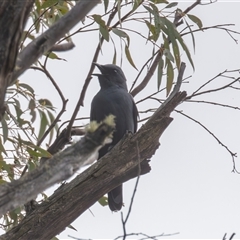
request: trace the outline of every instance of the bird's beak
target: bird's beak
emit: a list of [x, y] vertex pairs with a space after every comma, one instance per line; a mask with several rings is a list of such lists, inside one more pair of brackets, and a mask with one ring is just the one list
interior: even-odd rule
[[103, 66], [97, 63], [93, 62], [93, 66], [94, 65], [99, 69], [102, 74], [98, 74], [94, 73], [91, 75], [98, 76], [99, 76], [103, 74], [104, 68]]

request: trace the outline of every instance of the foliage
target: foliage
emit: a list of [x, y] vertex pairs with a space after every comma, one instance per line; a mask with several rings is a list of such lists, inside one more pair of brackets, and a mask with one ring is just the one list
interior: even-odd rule
[[[202, 30], [203, 26], [201, 19], [189, 13], [194, 6], [186, 10], [178, 9], [178, 2], [169, 2], [165, 0], [142, 0], [124, 1], [118, 0], [113, 3], [108, 0], [102, 1], [102, 14], [91, 13], [81, 25], [77, 31], [66, 34], [56, 45], [60, 45], [64, 42], [73, 42], [74, 35], [83, 33], [87, 36], [88, 32], [95, 31], [99, 37], [99, 45], [95, 53], [96, 61], [103, 44], [107, 44], [113, 48], [112, 63], [116, 63], [118, 59], [126, 59], [131, 66], [139, 71], [139, 76], [145, 68], [151, 73], [157, 71], [157, 80], [153, 79], [156, 83], [156, 92], [166, 90], [166, 97], [170, 94], [183, 57], [187, 58], [194, 71], [194, 65], [190, 51], [184, 40], [184, 36], [189, 34], [192, 39], [193, 48], [195, 49], [195, 32]], [[18, 80], [8, 88], [6, 100], [6, 112], [2, 124], [0, 139], [1, 175], [0, 184], [19, 178], [26, 171], [26, 167], [30, 171], [39, 165], [40, 157], [51, 157], [50, 153], [46, 150], [51, 144], [59, 128], [56, 122], [60, 120], [62, 113], [65, 109], [66, 100], [61, 95], [61, 90], [57, 90], [63, 101], [63, 109], [55, 116], [56, 110], [49, 99], [36, 97], [33, 87]], [[53, 0], [36, 0], [29, 21], [26, 31], [24, 31], [19, 49], [20, 52], [29, 43], [51, 26], [75, 6], [75, 1]], [[144, 40], [152, 48], [151, 56], [141, 68], [137, 66], [131, 51], [133, 35]], [[46, 53], [44, 59], [38, 60], [32, 68], [42, 72], [56, 85], [47, 69], [49, 58], [53, 60], [62, 60], [55, 52], [51, 51]], [[3, 216], [6, 231], [16, 224], [24, 217], [23, 206]], [[137, 76], [131, 89], [134, 96], [144, 89]], [[80, 104], [83, 104], [84, 95], [90, 81], [87, 82], [81, 94]], [[142, 32], [135, 31], [131, 26], [135, 24], [140, 25], [143, 30]], [[75, 111], [70, 121], [72, 125], [78, 111]], [[146, 75], [144, 80], [147, 84], [152, 76]], [[104, 198], [99, 201], [101, 205], [107, 205]], [[118, 51], [117, 42], [120, 38], [121, 47]], [[135, 85], [140, 85], [140, 91]], [[177, 29], [181, 25], [182, 31]], [[73, 127], [69, 123], [68, 128]]]
[[[74, 35], [82, 32], [95, 31], [99, 31], [100, 41], [102, 45], [104, 40], [114, 47], [114, 54], [112, 62], [115, 63], [119, 53], [116, 47], [114, 35], [120, 38], [121, 42], [124, 46], [121, 56], [124, 52], [126, 58], [131, 65], [137, 69], [131, 54], [131, 33], [135, 33], [152, 45], [152, 56], [149, 62], [151, 63], [159, 52], [163, 55], [158, 64], [158, 70], [157, 89], [161, 89], [162, 77], [166, 75], [166, 94], [168, 95], [172, 89], [174, 74], [179, 68], [181, 60], [181, 55], [180, 51], [185, 52], [192, 67], [194, 67], [191, 55], [180, 33], [177, 31], [175, 23], [171, 21], [176, 14], [183, 17], [190, 31], [189, 20], [195, 23], [199, 29], [202, 27], [201, 20], [193, 15], [185, 15], [182, 10], [177, 8], [177, 3], [169, 3], [165, 0], [149, 1], [134, 0], [133, 2], [128, 1], [124, 2], [120, 1], [116, 1], [111, 7], [111, 1], [105, 0], [102, 3], [104, 12], [102, 15], [96, 14], [92, 14], [88, 16], [82, 27], [72, 34], [68, 34], [58, 42], [66, 41], [69, 42]], [[38, 166], [40, 157], [47, 157], [51, 156], [42, 145], [43, 140], [49, 147], [53, 139], [54, 131], [58, 129], [57, 123], [51, 130], [48, 135], [44, 134], [54, 120], [54, 114], [55, 110], [49, 99], [37, 99], [33, 87], [18, 80], [18, 81], [8, 89], [6, 101], [7, 110], [2, 123], [2, 132], [0, 140], [1, 172], [1, 183], [19, 178], [23, 171], [25, 164], [31, 170]], [[34, 7], [31, 13], [31, 25], [27, 27], [23, 34], [20, 46], [20, 50], [24, 48], [30, 42], [56, 22], [75, 5], [75, 1], [51, 0], [36, 0]], [[12, 225], [16, 225], [23, 215], [20, 208], [3, 217], [8, 230]], [[35, 62], [36, 68], [46, 73], [47, 58], [56, 59], [60, 59], [55, 53], [50, 52], [46, 54], [43, 66], [40, 62]], [[144, 34], [140, 34], [129, 28], [123, 27], [130, 22], [135, 22], [142, 25], [145, 29]], [[110, 25], [112, 17], [117, 21], [114, 25]], [[192, 33], [193, 41], [194, 43], [194, 36]]]

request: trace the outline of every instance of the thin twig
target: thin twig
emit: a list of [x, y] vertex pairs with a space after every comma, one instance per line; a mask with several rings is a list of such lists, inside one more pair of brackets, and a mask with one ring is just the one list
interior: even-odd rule
[[222, 90], [230, 86], [236, 82], [240, 80], [240, 77], [236, 79], [228, 84], [223, 86], [219, 88], [208, 90], [201, 92], [193, 94], [187, 97], [186, 96], [186, 100], [190, 99], [194, 97], [208, 93], [215, 92]]
[[223, 104], [215, 102], [200, 100], [186, 100], [186, 102], [200, 103], [209, 104], [217, 106], [229, 108], [237, 110], [240, 110], [240, 108], [238, 107], [225, 104]]
[[[92, 74], [94, 69], [94, 65], [92, 63], [88, 73], [86, 78], [81, 92], [80, 97], [77, 103], [71, 118], [69, 123], [67, 127], [67, 136], [69, 136], [70, 138], [71, 129], [81, 106], [85, 105], [83, 103], [85, 97], [86, 91], [92, 78]], [[98, 58], [99, 52], [100, 54], [101, 47], [103, 43], [104, 39], [102, 36], [98, 44], [93, 57], [92, 62], [96, 62]], [[112, 12], [109, 17], [107, 24], [108, 27], [110, 24], [117, 12], [117, 9], [116, 5], [114, 9]]]
[[129, 218], [132, 208], [134, 200], [136, 194], [137, 188], [139, 182], [141, 170], [140, 159], [141, 159], [140, 156], [139, 152], [138, 142], [136, 142], [136, 146], [138, 161], [138, 174], [135, 185], [131, 200], [127, 215], [124, 221], [123, 214], [121, 211], [121, 217], [123, 229], [124, 236], [123, 234], [123, 240], [125, 240], [127, 235], [126, 230], [126, 224]]
[[240, 174], [240, 172], [237, 171], [235, 163], [235, 159], [233, 158], [237, 157], [237, 153], [233, 153], [223, 142], [219, 140], [220, 139], [204, 125], [202, 123], [186, 114], [181, 111], [179, 111], [175, 109], [176, 112], [182, 115], [191, 120], [199, 125], [211, 135], [217, 142], [227, 150], [230, 155], [231, 155], [233, 164], [233, 168], [232, 172], [236, 172], [236, 173]]
[[[155, 240], [162, 237], [166, 237], [175, 235], [179, 234], [179, 232], [170, 234], [165, 234], [163, 233], [158, 235], [152, 236], [148, 235], [144, 233], [138, 232], [140, 233], [130, 233], [126, 234], [127, 237], [134, 236], [143, 236], [144, 238], [139, 239], [142, 240], [147, 239], [151, 239]], [[125, 236], [119, 236], [114, 239], [115, 240], [121, 239]]]

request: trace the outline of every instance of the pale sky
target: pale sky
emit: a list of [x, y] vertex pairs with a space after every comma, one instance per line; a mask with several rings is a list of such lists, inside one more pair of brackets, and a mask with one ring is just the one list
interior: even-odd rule
[[[148, 174], [141, 177], [138, 187], [131, 215], [127, 224], [127, 233], [144, 233], [148, 235], [170, 234], [179, 233], [176, 235], [160, 239], [221, 239], [226, 232], [229, 236], [235, 231], [237, 240], [240, 236], [240, 175], [231, 172], [233, 166], [231, 156], [213, 137], [197, 124], [173, 111], [172, 116], [174, 120], [163, 134], [160, 140], [161, 145], [151, 160], [152, 171]], [[182, 90], [186, 90], [189, 95], [205, 82], [226, 69], [230, 70], [240, 68], [240, 49], [226, 32], [213, 29], [195, 34], [196, 50], [194, 55], [190, 36], [184, 38], [191, 52], [195, 66], [195, 73], [183, 54], [183, 58], [187, 65], [185, 77], [192, 75], [188, 83], [182, 85]], [[71, 52], [57, 54], [68, 61], [50, 61], [48, 69], [63, 90], [65, 97], [69, 99], [66, 112], [63, 121], [70, 117], [77, 101], [94, 53], [98, 39], [98, 34], [94, 33], [76, 35], [73, 39], [76, 46]], [[240, 111], [199, 103], [183, 103], [177, 108], [202, 123], [210, 130], [226, 145], [234, 152], [240, 153]], [[103, 207], [98, 202], [71, 224], [77, 231], [67, 229], [57, 237], [61, 239], [70, 239], [68, 235], [84, 239], [112, 239], [123, 234], [120, 212], [112, 213], [108, 207]], [[231, 29], [240, 32], [240, 1], [220, 1], [215, 4], [197, 7], [190, 13], [199, 17], [202, 21], [204, 27], [227, 23], [233, 23], [237, 25]], [[30, 70], [19, 79], [37, 87], [37, 93], [39, 97], [51, 99], [54, 105], [60, 107], [60, 99], [49, 82], [43, 74]], [[240, 95], [238, 91], [229, 89], [221, 92], [204, 95], [198, 99], [218, 102], [240, 107]], [[130, 47], [135, 64], [140, 68], [151, 52], [149, 47], [145, 46], [143, 42], [139, 42], [137, 37], [132, 37]], [[97, 78], [93, 78], [86, 95], [84, 108], [80, 108], [79, 117], [89, 116], [89, 107], [92, 99], [99, 89]], [[134, 179], [124, 184], [124, 201], [123, 214], [126, 216], [136, 180]], [[129, 88], [137, 74], [124, 57], [122, 68], [128, 80]], [[104, 44], [103, 51], [98, 62], [102, 64], [111, 63], [112, 59], [112, 45]], [[156, 90], [157, 81], [153, 78], [145, 91], [136, 96], [136, 101]], [[159, 106], [156, 102], [150, 101], [138, 106], [140, 111]], [[221, 78], [212, 84], [212, 88], [228, 83], [228, 79]], [[194, 1], [179, 1], [179, 7], [183, 10]], [[240, 172], [239, 157], [235, 161]], [[102, 7], [100, 4], [94, 11], [101, 11]], [[233, 36], [240, 41], [240, 35]], [[165, 93], [158, 96], [165, 99]], [[130, 237], [138, 240], [140, 237]], [[117, 63], [121, 63], [119, 57]]]

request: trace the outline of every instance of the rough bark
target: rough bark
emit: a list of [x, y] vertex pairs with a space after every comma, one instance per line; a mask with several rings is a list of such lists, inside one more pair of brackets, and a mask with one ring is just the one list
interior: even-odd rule
[[67, 179], [73, 175], [79, 168], [85, 165], [91, 161], [95, 160], [94, 156], [96, 155], [100, 147], [104, 145], [105, 139], [113, 132], [114, 126], [103, 123], [93, 132], [89, 132], [79, 141], [54, 156], [36, 169], [26, 174], [19, 179], [5, 184], [0, 186], [0, 215], [1, 215], [19, 206], [24, 204], [28, 201], [34, 198], [49, 187], [55, 184]]
[[135, 135], [129, 134], [123, 139], [106, 155], [99, 161], [93, 165], [69, 183], [61, 186], [47, 201], [40, 205], [30, 214], [24, 218], [22, 222], [7, 233], [0, 237], [1, 240], [9, 240], [17, 239], [21, 240], [32, 239], [50, 239], [62, 231], [93, 204], [103, 195], [123, 182], [128, 180], [135, 174], [129, 174], [129, 171], [133, 171], [141, 163], [152, 157], [159, 145], [159, 138], [172, 120], [169, 116], [176, 106], [183, 101], [186, 96], [186, 92], [174, 92], [168, 99], [141, 128]]
[[6, 91], [10, 81], [12, 77], [12, 73], [14, 69], [17, 56], [18, 52], [18, 48], [19, 44], [25, 24], [29, 14], [35, 0], [24, 1], [20, 0], [4, 0], [0, 2], [0, 27], [1, 31], [0, 38], [0, 121], [5, 113], [5, 107], [4, 103]]

